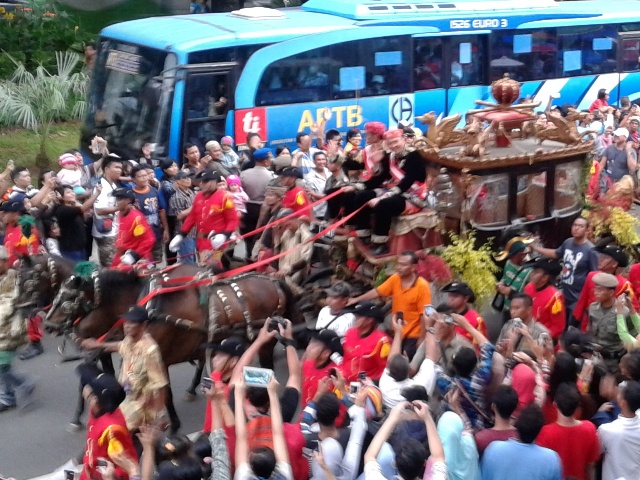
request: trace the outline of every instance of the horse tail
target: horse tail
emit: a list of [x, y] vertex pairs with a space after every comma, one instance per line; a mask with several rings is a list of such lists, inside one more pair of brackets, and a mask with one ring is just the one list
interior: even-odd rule
[[298, 307], [296, 297], [292, 290], [286, 282], [282, 279], [272, 279], [283, 292], [284, 292], [286, 301], [283, 316], [291, 321], [293, 325], [296, 325], [304, 322], [304, 318]]

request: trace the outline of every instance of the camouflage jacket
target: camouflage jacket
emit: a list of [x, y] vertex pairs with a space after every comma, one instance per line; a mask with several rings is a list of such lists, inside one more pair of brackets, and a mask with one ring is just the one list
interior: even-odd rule
[[26, 334], [27, 323], [20, 315], [16, 308], [16, 304], [18, 296], [18, 279], [17, 272], [10, 268], [4, 275], [0, 276], [0, 351], [11, 351], [26, 343], [27, 339]]

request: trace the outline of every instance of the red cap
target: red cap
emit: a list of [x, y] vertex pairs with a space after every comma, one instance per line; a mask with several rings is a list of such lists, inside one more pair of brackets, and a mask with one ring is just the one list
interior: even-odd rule
[[404, 135], [404, 131], [401, 129], [393, 129], [395, 130], [390, 130], [384, 133], [384, 140], [388, 140], [402, 137]]
[[383, 136], [386, 130], [386, 126], [383, 123], [379, 122], [369, 122], [367, 123], [366, 123], [364, 128], [366, 133], [372, 134], [381, 137]]

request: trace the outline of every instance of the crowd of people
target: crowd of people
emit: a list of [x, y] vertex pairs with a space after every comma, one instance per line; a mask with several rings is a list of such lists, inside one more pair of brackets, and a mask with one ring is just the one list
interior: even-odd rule
[[[344, 281], [333, 282], [311, 332], [295, 338], [290, 320], [269, 317], [251, 345], [236, 336], [208, 346], [213, 355], [202, 387], [208, 401], [201, 435], [194, 442], [182, 435], [166, 433], [165, 395], [168, 382], [157, 344], [145, 330], [149, 320], [145, 308], [135, 307], [123, 316], [124, 341], [111, 343], [85, 338], [81, 347], [120, 353], [123, 363], [118, 379], [85, 364], [78, 368], [89, 413], [86, 450], [80, 463], [81, 479], [240, 479], [429, 479], [558, 479], [637, 479], [640, 463], [640, 335], [640, 272], [619, 245], [589, 242], [590, 220], [580, 217], [574, 221], [570, 237], [556, 248], [546, 248], [521, 235], [508, 239], [499, 258], [506, 261], [492, 307], [502, 312], [503, 325], [495, 342], [491, 341], [471, 287], [459, 280], [440, 289], [447, 301], [432, 306], [436, 291], [417, 273], [418, 255], [410, 250], [396, 255], [395, 272], [379, 286], [361, 294]], [[77, 150], [59, 156], [60, 172], [42, 171], [35, 189], [28, 169], [10, 164], [0, 176], [4, 238], [0, 260], [0, 411], [10, 410], [33, 393], [34, 384], [11, 369], [28, 325], [29, 346], [18, 355], [26, 360], [42, 353], [40, 315], [25, 321], [18, 308], [15, 265], [20, 256], [46, 252], [82, 262], [96, 254], [101, 266], [121, 269], [178, 262], [228, 268], [226, 252], [239, 237], [267, 225], [259, 237], [245, 237], [247, 262], [299, 289], [311, 269], [314, 233], [340, 219], [377, 254], [387, 254], [392, 219], [425, 207], [431, 168], [411, 146], [421, 131], [404, 125], [389, 130], [380, 122], [368, 122], [363, 131], [349, 130], [345, 146], [338, 130], [316, 131], [316, 148], [311, 134], [299, 132], [296, 150], [264, 148], [259, 134], [248, 134], [247, 150], [236, 152], [231, 136], [208, 142], [203, 153], [197, 145], [185, 144], [181, 161], [153, 159], [148, 144], [135, 161], [110, 153], [107, 143], [97, 136], [91, 144], [96, 160], [86, 166]], [[635, 174], [632, 131], [624, 139], [625, 162], [603, 151], [598, 186], [621, 180], [611, 173], [626, 165], [629, 174]], [[272, 371], [251, 369], [259, 353], [279, 342], [286, 355], [285, 386], [280, 388]], [[604, 97], [593, 110], [615, 118]], [[621, 114], [630, 126], [640, 118]]]

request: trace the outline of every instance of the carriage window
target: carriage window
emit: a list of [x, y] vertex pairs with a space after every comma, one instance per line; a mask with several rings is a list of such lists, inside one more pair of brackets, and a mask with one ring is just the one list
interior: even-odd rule
[[490, 80], [494, 81], [503, 77], [505, 73], [509, 73], [510, 77], [518, 81], [527, 81], [551, 78], [555, 77], [557, 52], [556, 35], [555, 29], [538, 29], [540, 30], [495, 31], [492, 35], [492, 43], [490, 67]]
[[332, 61], [329, 47], [324, 47], [307, 51], [275, 62], [266, 69], [261, 80], [256, 100], [256, 105], [273, 105], [330, 100], [330, 76]]
[[558, 54], [559, 76], [575, 76], [593, 74], [611, 73], [616, 71], [616, 38], [617, 34], [615, 28], [610, 25], [603, 26], [592, 26], [559, 28], [557, 32], [559, 48]]
[[442, 78], [443, 62], [442, 51], [443, 53], [442, 39], [436, 38], [417, 38], [414, 44], [414, 59], [415, 63], [414, 72], [414, 82], [415, 90], [424, 90], [440, 88], [443, 86]]
[[386, 37], [348, 42], [332, 46], [332, 57], [334, 61], [331, 78], [333, 90], [332, 94], [333, 98], [354, 98], [358, 89], [361, 96], [373, 96], [389, 94], [405, 93], [410, 91], [409, 79], [410, 59], [409, 43], [406, 37]]
[[482, 177], [476, 177], [472, 182], [470, 192], [471, 204], [471, 218], [472, 222], [478, 225], [490, 226], [493, 225], [497, 226], [509, 223], [508, 222], [509, 179], [507, 174], [499, 174]]
[[578, 208], [581, 200], [580, 192], [581, 192], [580, 184], [582, 176], [582, 169], [583, 165], [581, 161], [577, 161], [557, 166], [555, 174], [554, 203], [555, 210], [559, 213], [569, 213]]
[[517, 177], [517, 204], [516, 217], [526, 221], [541, 218], [545, 216], [545, 204], [547, 181], [547, 173], [546, 172], [522, 175]]
[[640, 70], [640, 38], [626, 38], [622, 40], [622, 70], [626, 72]]
[[451, 75], [451, 86], [456, 86], [477, 85], [484, 84], [483, 67], [486, 48], [485, 45], [485, 37], [479, 36], [469, 36], [451, 37], [449, 50], [451, 53], [450, 63]]

